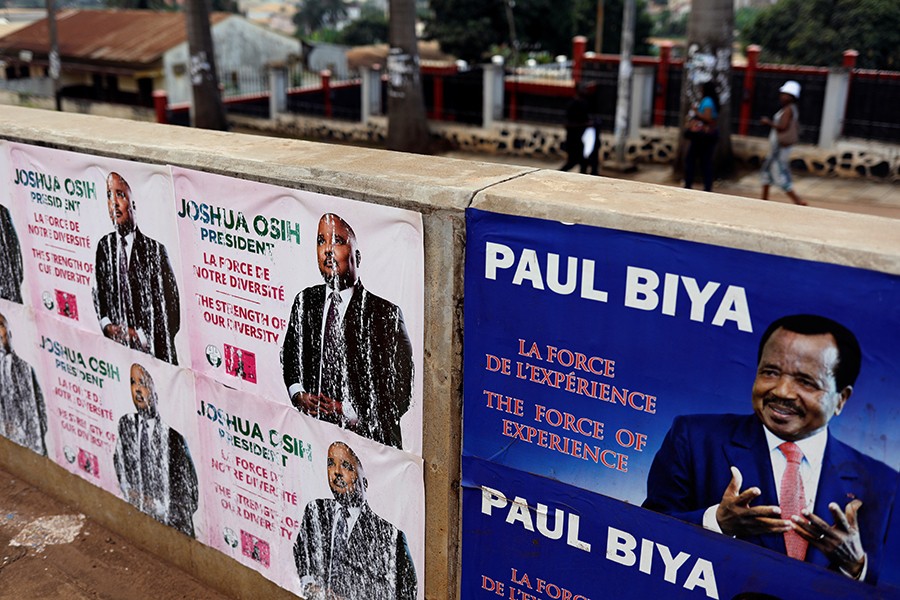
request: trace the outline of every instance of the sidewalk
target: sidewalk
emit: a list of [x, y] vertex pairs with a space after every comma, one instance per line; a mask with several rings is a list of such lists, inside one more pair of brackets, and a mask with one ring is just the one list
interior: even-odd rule
[[229, 597], [209, 589], [177, 568], [135, 546], [42, 492], [0, 469], [0, 600], [39, 599], [44, 600], [230, 600]]
[[[815, 176], [792, 173], [795, 190], [800, 197], [814, 207], [900, 219], [900, 184], [857, 179]], [[640, 164], [634, 173], [622, 173], [601, 167], [601, 176], [638, 181], [655, 184], [680, 187], [683, 183], [674, 179], [671, 166], [656, 164]], [[758, 171], [750, 171], [732, 179], [716, 181], [712, 190], [717, 193], [759, 199], [761, 187]], [[554, 170], [562, 165], [563, 159], [552, 161], [541, 159], [455, 152], [449, 152], [444, 157], [487, 162], [491, 162]], [[786, 203], [791, 202], [779, 188], [773, 187], [770, 193], [770, 201]], [[702, 184], [695, 184], [695, 189], [702, 188]]]

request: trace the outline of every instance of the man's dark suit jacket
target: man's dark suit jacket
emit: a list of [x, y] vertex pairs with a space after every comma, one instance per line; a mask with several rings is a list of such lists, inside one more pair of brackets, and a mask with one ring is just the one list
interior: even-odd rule
[[[158, 420], [151, 444], [156, 449], [167, 447], [169, 451], [160, 453], [159, 464], [153, 466], [161, 476], [158, 489], [145, 489], [141, 481], [140, 446], [136, 413], [122, 415], [118, 423], [118, 439], [114, 457], [114, 465], [119, 484], [125, 498], [141, 510], [167, 525], [175, 528], [194, 538], [195, 532], [192, 517], [198, 506], [198, 480], [189, 449], [182, 435]], [[145, 506], [141, 499], [144, 495], [162, 502], [167, 509], [160, 513], [150, 506]]]
[[[351, 600], [412, 600], [416, 598], [417, 578], [404, 533], [372, 511], [365, 503], [348, 539], [344, 559], [332, 567], [331, 588], [338, 596]], [[311, 576], [323, 587], [327, 586], [328, 569], [332, 559], [332, 534], [334, 523], [336, 501], [332, 499], [317, 499], [307, 503], [301, 527], [294, 546], [295, 563], [300, 578]]]
[[178, 364], [174, 339], [180, 327], [180, 305], [176, 280], [164, 245], [143, 234], [136, 228], [127, 273], [132, 302], [123, 313], [120, 300], [121, 294], [118, 270], [118, 235], [114, 232], [103, 237], [98, 245], [96, 255], [96, 292], [95, 305], [99, 321], [107, 317], [113, 324], [126, 324], [144, 332], [149, 342], [149, 353], [160, 359], [173, 364]]
[[45, 436], [47, 431], [47, 419], [44, 399], [35, 373], [31, 366], [17, 355], [12, 354], [11, 371], [11, 389], [0, 389], [0, 416], [3, 420], [3, 430], [9, 439], [42, 455], [47, 455]]
[[23, 264], [20, 246], [16, 231], [9, 210], [0, 204], [0, 297], [18, 303], [22, 303], [21, 286], [23, 279]]
[[[742, 491], [756, 485], [763, 493], [752, 505], [779, 505], [769, 452], [763, 427], [756, 415], [727, 415], [684, 416], [676, 418], [654, 459], [648, 478], [648, 495], [643, 507], [700, 525], [706, 509], [719, 503], [731, 479], [730, 466], [738, 467], [743, 477]], [[858, 516], [862, 545], [868, 556], [866, 582], [876, 582], [882, 549], [897, 482], [897, 473], [886, 465], [859, 452], [836, 439], [829, 432], [813, 512], [831, 524], [833, 519], [826, 505], [835, 501], [843, 510], [853, 498], [863, 501]], [[748, 537], [746, 541], [786, 554], [783, 533]], [[828, 557], [810, 545], [805, 561], [830, 568]]]
[[[411, 402], [413, 375], [412, 349], [401, 311], [397, 306], [367, 291], [358, 280], [343, 319], [347, 372], [346, 397], [334, 399], [344, 402], [350, 400], [359, 418], [356, 433], [387, 445], [402, 448], [400, 418], [408, 409]], [[327, 287], [323, 284], [304, 289], [295, 298], [282, 349], [283, 376], [286, 388], [299, 382], [307, 393], [320, 394], [319, 376], [321, 351], [321, 331]]]

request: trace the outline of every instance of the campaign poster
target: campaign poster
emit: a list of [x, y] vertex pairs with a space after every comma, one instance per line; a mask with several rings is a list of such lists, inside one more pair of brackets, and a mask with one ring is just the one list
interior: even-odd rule
[[[282, 404], [232, 389], [206, 376], [196, 377], [196, 416], [206, 453], [200, 479], [206, 500], [209, 545], [303, 597], [394, 598], [411, 600], [424, 597], [424, 499], [422, 459], [338, 429], [324, 428], [318, 421]], [[341, 529], [337, 521], [343, 506], [352, 514]]]
[[383, 444], [421, 455], [423, 344], [423, 243], [421, 215], [409, 211], [172, 167], [177, 222], [180, 235], [186, 293], [185, 315], [192, 325], [191, 352], [193, 369], [227, 385], [290, 406], [303, 400], [303, 412]]
[[143, 352], [177, 365], [181, 353], [187, 361], [187, 332], [181, 328], [179, 281], [181, 270], [170, 175], [167, 168], [8, 142], [9, 165], [5, 182], [23, 251], [24, 268], [29, 278], [30, 302], [40, 314], [49, 315], [72, 327], [102, 335], [111, 342]]
[[36, 325], [32, 310], [28, 307], [6, 300], [0, 300], [0, 435], [41, 455], [52, 455], [54, 449], [52, 437], [48, 433], [47, 393]]
[[201, 497], [197, 473], [201, 447], [193, 410], [193, 378], [191, 372], [151, 358], [143, 353], [108, 343], [103, 337], [60, 325], [49, 316], [38, 316], [39, 344], [43, 362], [49, 426], [55, 449], [51, 457], [60, 466], [126, 501], [161, 522], [195, 538], [205, 529], [202, 525]]
[[[801, 505], [823, 520], [810, 526], [810, 535], [823, 536], [807, 550], [807, 561], [829, 564], [826, 543], [846, 541], [850, 526], [841, 526], [827, 505], [834, 501], [845, 515], [853, 504], [867, 560], [860, 574], [870, 584], [898, 568], [883, 551], [900, 463], [900, 439], [891, 434], [900, 418], [895, 391], [900, 383], [900, 356], [893, 333], [900, 330], [900, 278], [894, 275], [627, 232], [470, 210], [468, 214], [465, 312], [464, 455], [545, 477], [665, 515], [669, 528], [686, 534], [711, 519], [718, 524], [717, 509], [727, 500], [742, 508], [779, 506], [772, 453], [765, 431], [801, 442], [821, 433], [805, 462], [819, 464], [818, 481], [808, 478]], [[733, 530], [784, 558], [784, 536]], [[799, 344], [811, 336], [815, 345], [815, 352]], [[797, 356], [809, 358], [800, 369]]]
[[867, 586], [818, 566], [793, 561], [749, 543], [719, 535], [697, 527], [673, 527], [670, 518], [600, 494], [589, 493], [569, 485], [481, 459], [463, 457], [463, 534], [461, 598], [471, 599], [522, 600], [592, 600], [605, 597], [686, 599], [765, 600], [897, 598], [900, 588]]
[[[27, 254], [31, 249], [22, 247], [24, 231], [24, 227], [19, 220], [19, 214], [14, 219], [12, 209], [12, 197], [10, 186], [4, 184], [0, 189], [0, 298], [21, 304], [28, 296], [27, 287], [27, 279], [23, 259], [23, 252]], [[8, 143], [0, 139], [0, 182], [9, 182], [9, 152]]]

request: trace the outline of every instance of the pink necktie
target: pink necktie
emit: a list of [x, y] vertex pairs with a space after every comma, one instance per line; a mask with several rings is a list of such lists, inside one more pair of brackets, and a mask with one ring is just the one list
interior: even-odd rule
[[[802, 516], [801, 510], [805, 508], [806, 502], [803, 485], [800, 475], [800, 464], [804, 455], [799, 447], [792, 442], [785, 442], [778, 447], [785, 456], [787, 463], [781, 482], [780, 493], [781, 518], [788, 520], [795, 515]], [[787, 556], [804, 561], [808, 544], [796, 531], [792, 530], [784, 533]]]

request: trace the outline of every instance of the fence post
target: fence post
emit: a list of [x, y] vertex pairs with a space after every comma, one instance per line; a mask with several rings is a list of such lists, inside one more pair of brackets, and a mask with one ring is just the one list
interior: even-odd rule
[[669, 73], [673, 43], [666, 41], [659, 44], [660, 51], [654, 96], [654, 110], [653, 125], [657, 127], [661, 127], [665, 125], [665, 115], [667, 96]]
[[745, 76], [738, 129], [738, 134], [745, 136], [748, 134], [750, 121], [752, 112], [752, 105], [755, 86], [755, 78], [758, 67], [758, 60], [761, 49], [759, 45], [750, 45], [747, 49], [747, 64]]
[[583, 36], [575, 36], [573, 39], [573, 66], [572, 77], [576, 86], [582, 80], [584, 61], [584, 57], [587, 46], [587, 38]]
[[276, 119], [278, 115], [284, 113], [286, 110], [288, 70], [285, 64], [273, 64], [269, 66], [269, 111], [270, 119]]
[[333, 113], [330, 82], [332, 74], [331, 71], [326, 69], [320, 72], [321, 82], [321, 87], [324, 99], [324, 113], [325, 118], [331, 118]]
[[843, 52], [843, 67], [830, 69], [827, 80], [818, 146], [822, 148], [829, 148], [833, 146], [843, 131], [844, 120], [848, 101], [852, 71], [856, 64], [858, 52], [852, 49]]
[[381, 105], [381, 69], [380, 65], [376, 63], [370, 67], [360, 67], [361, 77], [361, 119], [362, 123], [368, 123], [372, 115], [382, 114]]
[[638, 137], [639, 128], [649, 125], [651, 121], [650, 117], [653, 104], [653, 87], [654, 69], [650, 66], [640, 66], [634, 68], [633, 74], [630, 119], [628, 129], [629, 140]]
[[168, 122], [167, 114], [168, 102], [167, 92], [164, 90], [153, 90], [152, 95], [157, 124], [158, 123], [163, 124], [167, 124]]
[[483, 108], [482, 127], [487, 128], [492, 127], [495, 121], [502, 119], [502, 115], [504, 100], [504, 58], [500, 55], [496, 55], [491, 58], [491, 63], [484, 65], [483, 74]]
[[841, 135], [848, 96], [850, 77], [849, 69], [842, 67], [829, 69], [825, 91], [825, 96], [818, 142], [819, 148], [829, 148], [833, 146], [837, 139]]

